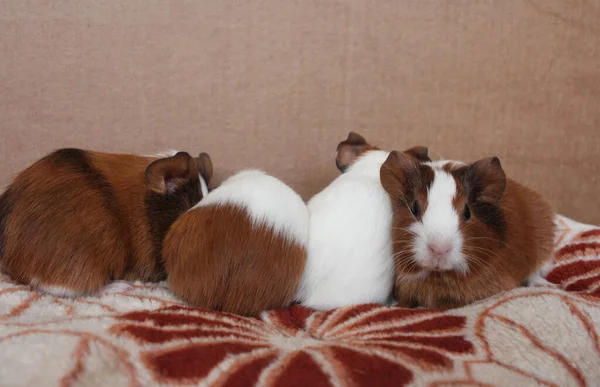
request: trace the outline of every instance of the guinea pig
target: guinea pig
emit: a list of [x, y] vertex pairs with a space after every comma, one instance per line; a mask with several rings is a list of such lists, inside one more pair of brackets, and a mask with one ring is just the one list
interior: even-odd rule
[[131, 280], [154, 281], [165, 278], [161, 255], [162, 243], [167, 230], [179, 215], [199, 202], [208, 192], [208, 185], [212, 176], [212, 161], [205, 152], [194, 158], [182, 151], [162, 157], [147, 157], [132, 155], [102, 153], [76, 149], [60, 149], [44, 157], [19, 174], [0, 197], [0, 265], [2, 270], [19, 283], [31, 285], [51, 294], [70, 297], [97, 293], [113, 280]]
[[286, 307], [291, 303], [305, 265], [308, 233], [308, 215], [306, 204], [292, 189], [276, 178], [255, 169], [241, 172], [229, 178], [194, 207], [178, 218], [172, 226], [165, 239], [163, 254], [170, 289], [181, 299], [195, 306], [243, 315], [254, 316], [265, 310]]
[[395, 285], [395, 297], [400, 305], [445, 308], [460, 307], [475, 301], [518, 286], [530, 278], [535, 286], [544, 282], [537, 273], [552, 257], [554, 232], [553, 212], [550, 206], [539, 194], [506, 177], [498, 157], [485, 158], [470, 164], [454, 161], [440, 161], [420, 163], [400, 152], [391, 152], [381, 169], [381, 183], [391, 198], [393, 213], [392, 234], [396, 276]]
[[[390, 199], [380, 182], [380, 168], [390, 154], [371, 145], [361, 136], [351, 132], [347, 139], [337, 146], [336, 165], [343, 173], [307, 203], [310, 218], [308, 251], [306, 267], [297, 292], [296, 300], [303, 305], [318, 310], [328, 310], [349, 305], [364, 303], [390, 303], [393, 288], [394, 268], [391, 240], [392, 207]], [[426, 147], [415, 147], [406, 151], [407, 157], [424, 161], [429, 160]]]

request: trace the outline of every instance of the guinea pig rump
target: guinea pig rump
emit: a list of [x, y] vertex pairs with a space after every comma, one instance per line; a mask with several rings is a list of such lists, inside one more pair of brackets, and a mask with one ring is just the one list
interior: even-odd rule
[[[174, 224], [165, 241], [164, 256], [169, 285], [175, 293], [184, 300], [196, 306], [245, 315], [256, 315], [264, 310], [286, 306], [290, 303], [303, 269], [306, 252], [304, 247], [274, 230], [266, 224], [255, 224], [247, 212], [237, 205], [211, 205], [199, 207], [185, 214]], [[198, 230], [193, 236], [190, 230]]]

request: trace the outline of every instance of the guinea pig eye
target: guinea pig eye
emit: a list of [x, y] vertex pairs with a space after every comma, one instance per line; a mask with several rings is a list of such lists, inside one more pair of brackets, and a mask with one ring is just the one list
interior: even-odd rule
[[420, 207], [418, 202], [416, 201], [412, 203], [411, 209], [411, 213], [416, 217], [418, 217], [420, 213]]
[[471, 212], [470, 208], [468, 204], [465, 204], [463, 215], [464, 220], [467, 221], [471, 218]]

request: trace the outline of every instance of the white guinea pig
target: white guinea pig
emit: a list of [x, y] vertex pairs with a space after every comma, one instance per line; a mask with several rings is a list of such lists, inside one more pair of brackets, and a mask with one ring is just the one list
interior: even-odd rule
[[[361, 303], [388, 303], [391, 299], [394, 282], [394, 264], [391, 240], [392, 210], [391, 201], [380, 181], [380, 169], [390, 152], [380, 150], [368, 144], [363, 137], [355, 133], [350, 133], [347, 139], [337, 146], [336, 165], [343, 173], [321, 192], [314, 196], [308, 203], [309, 219], [309, 240], [306, 266], [295, 299], [303, 305], [314, 309], [325, 310]], [[419, 160], [429, 160], [426, 147], [415, 147], [405, 152]]]

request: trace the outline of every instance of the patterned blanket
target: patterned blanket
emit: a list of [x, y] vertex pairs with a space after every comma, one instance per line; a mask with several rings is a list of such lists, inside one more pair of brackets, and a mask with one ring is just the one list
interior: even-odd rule
[[52, 297], [15, 284], [5, 277], [0, 277], [0, 386], [107, 386], [208, 385], [244, 386], [248, 385], [325, 386], [398, 386], [405, 385], [448, 386], [453, 385], [476, 386], [490, 385], [519, 386], [539, 385], [560, 386], [600, 385], [600, 230], [558, 216], [557, 253], [555, 267], [547, 278], [565, 289], [521, 288], [463, 308], [445, 312], [437, 310], [390, 308], [374, 305], [363, 305], [322, 313], [296, 306], [283, 310], [265, 312], [258, 320], [187, 307], [176, 300], [163, 285], [133, 284], [115, 293], [69, 300]]

